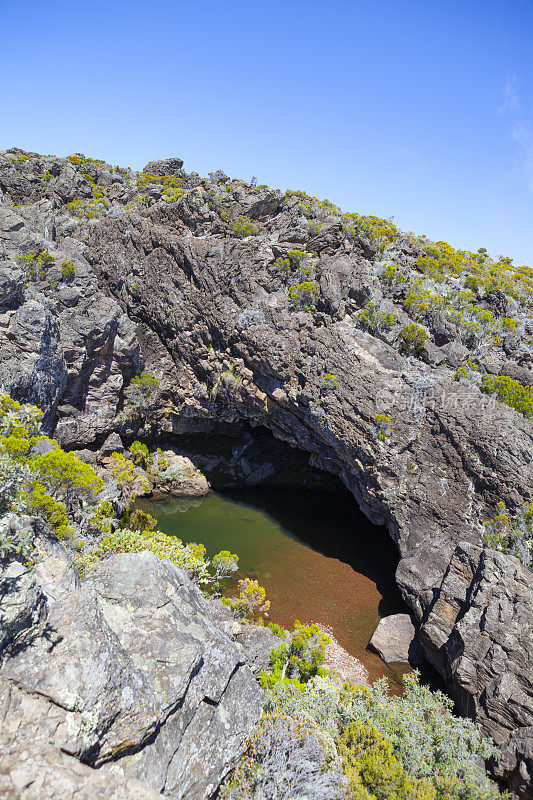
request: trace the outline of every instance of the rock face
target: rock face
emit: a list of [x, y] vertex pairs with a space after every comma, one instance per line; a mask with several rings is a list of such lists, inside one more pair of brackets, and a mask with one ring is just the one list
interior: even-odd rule
[[369, 644], [386, 663], [398, 662], [403, 663], [410, 663], [415, 666], [421, 664], [424, 659], [424, 653], [416, 637], [416, 629], [409, 615], [405, 614], [396, 614], [381, 619], [371, 639]]
[[[125, 445], [143, 431], [155, 442], [178, 444], [193, 437], [234, 437], [239, 444], [264, 429], [291, 448], [307, 453], [310, 465], [338, 475], [373, 522], [386, 524], [400, 551], [397, 582], [421, 630], [424, 651], [444, 678], [461, 711], [474, 715], [504, 748], [507, 773], [524, 770], [520, 747], [533, 723], [530, 680], [520, 666], [528, 661], [524, 631], [532, 625], [527, 577], [519, 579], [515, 560], [480, 552], [482, 523], [502, 500], [510, 510], [520, 508], [533, 497], [533, 421], [483, 394], [477, 385], [453, 380], [455, 369], [467, 361], [469, 350], [456, 325], [438, 311], [426, 316], [427, 341], [415, 357], [402, 355], [400, 330], [410, 320], [400, 302], [401, 286], [386, 287], [379, 277], [387, 258], [407, 269], [416, 269], [418, 245], [405, 235], [384, 248], [359, 229], [347, 224], [332, 207], [303, 196], [230, 180], [221, 172], [204, 179], [184, 172], [180, 159], [150, 163], [144, 176], [157, 172], [168, 180], [137, 192], [135, 177], [98, 162], [31, 157], [21, 161], [8, 152], [0, 157], [0, 258], [4, 258], [0, 275], [0, 381], [18, 397], [38, 403], [46, 410], [48, 426], [65, 447], [98, 449], [110, 434], [119, 433]], [[532, 352], [513, 334], [504, 335], [500, 349], [488, 353], [483, 362], [488, 374], [511, 374], [530, 386]], [[142, 418], [124, 415], [124, 389], [141, 368], [155, 374], [160, 384]], [[370, 300], [392, 305], [399, 318], [391, 330], [364, 330], [357, 312]], [[56, 262], [45, 274], [23, 284], [20, 255], [47, 249]], [[462, 599], [447, 603], [460, 546], [479, 566], [466, 568]], [[510, 300], [490, 292], [478, 301], [493, 314], [508, 313]], [[72, 217], [64, 205], [73, 200], [98, 206], [91, 219]], [[271, 476], [277, 467], [267, 460], [245, 479], [254, 482]], [[516, 624], [496, 623], [495, 591]], [[296, 252], [303, 252], [313, 281], [307, 287]], [[482, 570], [497, 568], [502, 580], [501, 590]], [[60, 267], [64, 259], [73, 262], [74, 274], [64, 278]], [[391, 423], [384, 433], [375, 420], [386, 413]], [[95, 185], [108, 205], [103, 212], [93, 194]], [[182, 189], [165, 195], [169, 179]], [[467, 641], [458, 645], [467, 624]]]
[[[11, 590], [7, 593], [10, 641], [0, 665], [2, 762], [0, 768], [0, 786], [10, 797], [37, 798], [61, 785], [61, 773], [66, 774], [61, 797], [157, 797], [162, 790], [168, 798], [199, 800], [209, 797], [244, 749], [262, 710], [262, 693], [249, 667], [244, 664], [240, 649], [223, 632], [199, 589], [175, 566], [148, 553], [114, 556], [99, 565], [81, 587], [64, 584], [70, 568], [66, 554], [58, 571], [58, 549], [49, 551], [28, 585], [19, 585], [18, 619]], [[13, 579], [13, 564], [4, 571], [3, 586]], [[31, 755], [26, 746], [32, 740]]]

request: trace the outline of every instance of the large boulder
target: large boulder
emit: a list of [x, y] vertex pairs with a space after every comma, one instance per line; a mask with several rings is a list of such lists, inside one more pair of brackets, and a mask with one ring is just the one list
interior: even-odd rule
[[408, 614], [395, 614], [381, 619], [376, 630], [370, 640], [369, 645], [387, 663], [397, 662], [402, 663], [409, 663], [413, 665], [420, 665], [424, 659], [424, 653], [418, 641], [415, 627], [411, 618]]
[[[47, 574], [46, 613], [37, 625], [28, 615], [28, 589], [19, 616], [25, 620], [26, 630], [19, 633], [15, 646], [7, 649], [1, 667], [4, 760], [0, 769], [1, 781], [14, 781], [21, 797], [31, 797], [37, 786], [47, 789], [55, 783], [54, 753], [64, 752], [96, 768], [113, 762], [113, 769], [106, 772], [109, 796], [123, 788], [145, 784], [139, 796], [153, 797], [149, 788], [174, 799], [203, 800], [211, 794], [242, 753], [262, 711], [262, 693], [239, 649], [222, 631], [200, 591], [177, 566], [146, 553], [113, 556], [96, 567], [88, 581], [65, 592], [65, 575], [59, 570]], [[22, 741], [30, 739], [38, 748], [33, 759], [13, 773], [13, 764], [20, 762]], [[80, 775], [81, 785], [93, 786], [88, 769], [81, 770], [69, 760], [66, 775]], [[35, 776], [43, 759], [48, 766], [39, 781]], [[104, 791], [103, 777], [94, 783]], [[32, 605], [37, 609], [40, 601], [37, 594]]]

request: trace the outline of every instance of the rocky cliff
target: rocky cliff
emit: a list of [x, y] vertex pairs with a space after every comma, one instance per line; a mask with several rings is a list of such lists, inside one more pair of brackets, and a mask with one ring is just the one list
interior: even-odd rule
[[41, 526], [35, 533], [43, 558], [33, 573], [27, 573], [19, 562], [13, 562], [0, 574], [0, 629], [4, 635], [0, 647], [0, 747], [2, 754], [0, 773], [0, 797], [28, 799], [49, 797], [95, 798], [123, 797], [147, 800], [164, 795], [174, 799], [200, 800], [211, 795], [243, 752], [262, 711], [262, 693], [250, 668], [244, 663], [243, 650], [224, 631], [224, 624], [196, 586], [175, 565], [148, 552], [114, 556], [104, 561], [81, 586], [64, 547]]
[[[401, 553], [396, 581], [419, 624], [425, 654], [441, 673], [461, 712], [474, 716], [504, 751], [496, 771], [524, 796], [531, 796], [533, 714], [531, 700], [531, 572], [514, 557], [483, 548], [483, 522], [497, 511], [498, 502], [517, 512], [533, 499], [533, 427], [529, 405], [532, 381], [530, 275], [505, 262], [492, 263], [483, 251], [468, 255], [397, 230], [391, 222], [341, 213], [333, 204], [295, 192], [284, 193], [215, 173], [205, 178], [184, 172], [180, 158], [150, 163], [141, 175], [75, 154], [66, 160], [13, 150], [0, 154], [0, 382], [14, 396], [37, 404], [46, 411], [46, 424], [65, 448], [97, 450], [110, 434], [169, 443], [222, 435], [235, 438], [234, 457], [244, 465], [256, 433], [267, 430], [288, 448], [302, 452], [312, 466], [339, 475], [370, 519], [387, 526]], [[160, 382], [141, 415], [127, 413], [124, 391], [143, 369]], [[254, 481], [275, 472], [279, 465], [259, 458]], [[514, 391], [512, 403], [497, 402], [500, 384]], [[114, 599], [102, 594], [110, 623]], [[243, 466], [243, 479], [250, 479], [250, 466]]]

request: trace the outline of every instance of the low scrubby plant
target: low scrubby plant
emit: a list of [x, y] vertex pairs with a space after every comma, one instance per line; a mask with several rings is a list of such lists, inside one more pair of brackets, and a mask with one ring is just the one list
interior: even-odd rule
[[481, 387], [486, 393], [495, 395], [498, 402], [509, 406], [528, 418], [533, 418], [533, 390], [529, 387], [524, 386], [508, 376], [495, 376], [486, 374], [481, 377]]
[[393, 312], [382, 309], [373, 301], [369, 301], [365, 307], [358, 312], [357, 316], [361, 325], [372, 333], [390, 330], [394, 326], [399, 316]]
[[130, 384], [124, 391], [126, 402], [130, 411], [135, 415], [142, 415], [150, 405], [153, 397], [159, 386], [159, 381], [150, 372], [144, 371], [142, 373], [131, 380]]
[[73, 261], [69, 260], [66, 260], [61, 263], [61, 274], [64, 281], [68, 281], [75, 277], [75, 267]]
[[254, 579], [246, 578], [238, 581], [239, 594], [234, 597], [228, 597], [222, 598], [222, 602], [233, 610], [237, 617], [244, 620], [252, 620], [257, 614], [269, 612], [270, 602], [266, 597], [266, 590]]
[[270, 672], [261, 674], [260, 683], [265, 688], [281, 683], [287, 682], [292, 683], [299, 688], [314, 676], [326, 674], [322, 667], [325, 659], [325, 649], [329, 639], [316, 624], [305, 625], [296, 619], [294, 629], [285, 642], [272, 651], [270, 659]]
[[249, 219], [243, 215], [239, 215], [232, 225], [231, 230], [232, 237], [240, 238], [244, 238], [257, 235], [260, 229]]
[[419, 353], [425, 346], [428, 336], [427, 331], [423, 328], [415, 323], [411, 323], [404, 327], [400, 335], [402, 352], [407, 355], [414, 353]]
[[304, 281], [304, 282], [290, 286], [288, 293], [288, 298], [293, 308], [306, 310], [310, 310], [316, 305], [319, 295], [319, 287], [316, 281]]
[[533, 563], [533, 503], [526, 504], [522, 510], [513, 515], [508, 512], [503, 502], [499, 502], [497, 514], [485, 521], [483, 536], [485, 544], [493, 549], [516, 556], [526, 566], [531, 567]]
[[374, 417], [376, 435], [378, 439], [382, 441], [386, 441], [390, 437], [392, 433], [392, 420], [390, 414], [380, 413]]

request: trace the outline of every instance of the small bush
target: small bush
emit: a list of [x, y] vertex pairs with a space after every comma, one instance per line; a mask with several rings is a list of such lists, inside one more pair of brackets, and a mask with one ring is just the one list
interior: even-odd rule
[[407, 276], [390, 262], [384, 266], [380, 275], [380, 279], [386, 286], [394, 286], [404, 284], [407, 280]]
[[66, 281], [71, 280], [75, 275], [75, 268], [73, 262], [68, 260], [61, 263], [61, 272], [63, 280]]
[[499, 403], [506, 404], [528, 418], [533, 418], [533, 392], [531, 388], [523, 386], [512, 378], [505, 376], [501, 376], [483, 375], [481, 379], [481, 385], [484, 391], [490, 394], [494, 394]]
[[150, 372], [144, 371], [139, 375], [133, 378], [129, 386], [125, 389], [124, 394], [128, 404], [135, 414], [142, 414], [149, 406], [153, 396], [159, 386], [159, 381]]
[[397, 314], [380, 309], [374, 301], [369, 301], [363, 309], [359, 311], [357, 315], [361, 325], [373, 333], [390, 330], [396, 322], [398, 318]]
[[233, 223], [231, 230], [232, 237], [240, 238], [244, 238], [257, 235], [260, 229], [249, 219], [243, 215], [239, 215]]
[[378, 413], [375, 418], [376, 435], [381, 441], [385, 441], [389, 438], [392, 433], [392, 423], [391, 416], [383, 413]]
[[406, 354], [415, 353], [419, 353], [424, 347], [427, 341], [428, 335], [425, 329], [415, 323], [410, 323], [401, 331], [401, 346], [402, 352]]
[[268, 612], [270, 605], [270, 601], [266, 599], [266, 590], [254, 579], [246, 578], [238, 581], [239, 592], [239, 596], [228, 598], [223, 598], [224, 604], [229, 606], [235, 613], [239, 617], [243, 619], [252, 619], [256, 614]]
[[299, 687], [315, 676], [325, 674], [322, 668], [325, 658], [325, 649], [329, 639], [319, 628], [316, 624], [305, 625], [296, 620], [294, 630], [290, 635], [290, 639], [272, 651], [270, 659], [271, 673], [261, 673], [260, 683], [264, 688], [288, 681]]
[[508, 513], [503, 502], [498, 502], [498, 514], [484, 522], [484, 542], [489, 547], [516, 556], [526, 566], [530, 567], [533, 563], [533, 503], [528, 504], [519, 512], [513, 516]]
[[314, 281], [304, 281], [304, 282], [290, 286], [288, 293], [288, 297], [293, 307], [309, 310], [316, 305], [319, 295], [319, 289], [318, 284]]

